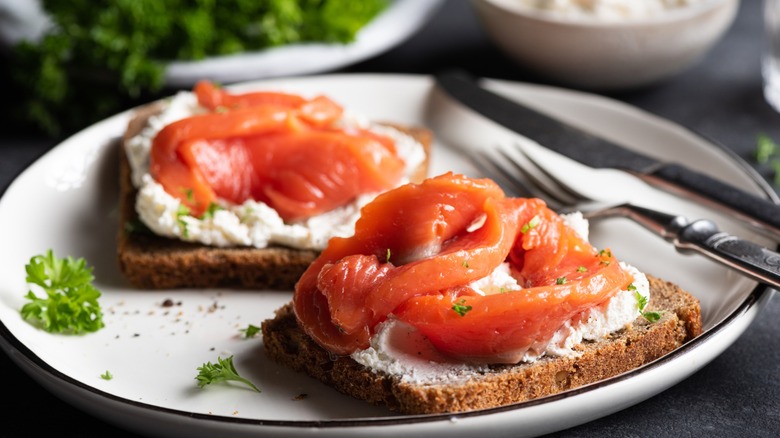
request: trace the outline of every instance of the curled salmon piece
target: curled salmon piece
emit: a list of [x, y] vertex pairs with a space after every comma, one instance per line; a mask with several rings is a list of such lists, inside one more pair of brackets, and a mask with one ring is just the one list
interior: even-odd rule
[[293, 94], [277, 92], [260, 91], [237, 94], [230, 93], [210, 81], [201, 80], [196, 83], [193, 90], [198, 100], [199, 104], [211, 111], [224, 110], [230, 110], [248, 107], [265, 106], [269, 105], [274, 106], [293, 109], [301, 106], [307, 101], [303, 97]]
[[587, 264], [589, 274], [575, 278], [576, 269], [569, 274], [572, 278], [560, 283], [544, 283], [526, 288], [493, 295], [448, 295], [416, 297], [405, 302], [395, 310], [395, 317], [412, 325], [428, 338], [435, 348], [447, 355], [471, 362], [517, 363], [528, 350], [537, 349], [542, 351], [561, 325], [585, 310], [605, 301], [617, 292], [626, 288], [633, 280], [612, 257], [595, 256], [591, 258], [604, 265]]
[[338, 125], [344, 109], [328, 98], [321, 96], [308, 100], [296, 95], [273, 92], [256, 92], [232, 94], [204, 80], [195, 85], [194, 91], [203, 107], [213, 111], [183, 119], [165, 126], [153, 140], [150, 155], [150, 173], [170, 195], [178, 198], [197, 217], [220, 199], [239, 204], [251, 199], [266, 203], [277, 211], [284, 220], [293, 221], [324, 213], [349, 202], [361, 194], [379, 192], [395, 186], [403, 177], [406, 163], [397, 155], [393, 139], [366, 130]]
[[191, 142], [182, 146], [179, 151], [183, 161], [201, 177], [213, 192], [213, 196], [239, 204], [250, 198], [271, 205], [285, 220], [294, 220], [319, 214], [345, 204], [360, 194], [378, 192], [395, 185], [404, 175], [404, 163], [382, 144], [369, 137], [328, 130], [302, 130], [297, 132], [287, 131], [262, 135]]
[[[489, 260], [503, 261], [514, 240], [514, 235], [501, 232], [500, 227], [486, 227], [492, 231], [489, 239], [475, 239], [467, 229], [486, 215], [485, 202], [503, 199], [503, 191], [490, 180], [476, 180], [448, 174], [441, 177], [428, 179], [420, 184], [408, 184], [382, 194], [363, 208], [352, 237], [331, 239], [328, 246], [304, 273], [296, 286], [294, 300], [296, 314], [309, 334], [322, 345], [334, 353], [345, 354], [367, 346], [374, 326], [386, 318], [387, 314], [406, 299], [417, 294], [436, 293], [445, 285], [455, 285], [483, 277], [493, 269]], [[322, 272], [340, 265], [344, 276], [355, 274], [342, 260], [355, 260], [356, 254], [372, 258], [362, 260], [364, 265], [383, 272], [382, 277], [361, 277], [366, 283], [358, 287], [346, 287], [347, 282], [338, 283], [339, 287], [327, 287], [318, 280]], [[498, 209], [488, 208], [493, 218], [485, 220], [492, 224], [500, 222]], [[463, 260], [472, 260], [474, 265], [464, 269]]]
[[[409, 184], [382, 194], [363, 208], [353, 237], [332, 239], [327, 247], [302, 276], [295, 289], [294, 306], [300, 325], [319, 344], [333, 353], [346, 355], [367, 347], [378, 324], [391, 316], [416, 327], [442, 353], [462, 359], [494, 363], [516, 362], [519, 356], [530, 348], [548, 340], [561, 325], [579, 312], [603, 302], [633, 281], [609, 252], [599, 252], [575, 233], [539, 199], [507, 198], [493, 181], [448, 173], [417, 184]], [[474, 291], [468, 284], [487, 276], [507, 261], [523, 289], [483, 296]]]

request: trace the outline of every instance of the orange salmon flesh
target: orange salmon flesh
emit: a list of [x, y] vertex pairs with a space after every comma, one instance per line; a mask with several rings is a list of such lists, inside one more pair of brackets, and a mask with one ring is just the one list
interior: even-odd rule
[[404, 175], [405, 163], [396, 153], [394, 140], [363, 129], [339, 126], [338, 122], [344, 112], [340, 105], [324, 96], [307, 99], [297, 95], [266, 91], [232, 94], [203, 80], [193, 89], [200, 105], [209, 111], [168, 124], [153, 139], [150, 155], [150, 174], [169, 194], [179, 199], [193, 216], [200, 216], [220, 200], [240, 204], [250, 199], [263, 202], [276, 210], [285, 221], [299, 220], [323, 213], [348, 203], [361, 194], [384, 191], [397, 185]]
[[[561, 325], [583, 311], [604, 302], [634, 281], [609, 250], [599, 251], [581, 237], [538, 198], [508, 198], [493, 181], [447, 173], [416, 184], [408, 184], [384, 193], [363, 208], [352, 237], [331, 239], [328, 246], [305, 272], [295, 287], [294, 308], [300, 325], [320, 345], [335, 354], [346, 355], [368, 347], [377, 325], [391, 316], [416, 328], [441, 352], [455, 358], [499, 364], [535, 346], [546, 343]], [[505, 261], [522, 289], [482, 296], [467, 285], [487, 276]]]

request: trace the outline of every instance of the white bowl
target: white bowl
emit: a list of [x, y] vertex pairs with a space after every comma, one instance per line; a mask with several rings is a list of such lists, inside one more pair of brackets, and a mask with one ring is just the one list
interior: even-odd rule
[[472, 4], [486, 33], [498, 47], [521, 66], [562, 84], [580, 88], [606, 91], [632, 88], [646, 85], [679, 73], [699, 61], [722, 36], [734, 20], [740, 0], [705, 0], [650, 16], [609, 20], [588, 16], [571, 16], [549, 11], [543, 11], [526, 6], [517, 0], [472, 0]]

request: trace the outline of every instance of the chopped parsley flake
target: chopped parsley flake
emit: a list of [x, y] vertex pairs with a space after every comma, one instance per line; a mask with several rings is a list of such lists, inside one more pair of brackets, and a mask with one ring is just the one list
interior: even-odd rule
[[584, 266], [579, 266], [577, 269], [578, 272], [587, 272], [587, 268]]
[[113, 375], [107, 370], [106, 369], [105, 373], [100, 375], [101, 378], [105, 380], [111, 380], [113, 379]]
[[183, 217], [190, 215], [190, 209], [183, 205], [179, 205], [176, 215], [177, 217], [177, 223], [181, 226], [182, 230], [182, 234], [185, 238], [189, 237], [188, 229], [186, 221], [183, 220]]
[[202, 216], [202, 219], [213, 218], [215, 212], [221, 210], [225, 209], [224, 208], [217, 204], [213, 202], [212, 203], [211, 202]]
[[541, 220], [539, 216], [535, 215], [534, 217], [529, 220], [529, 222], [528, 222], [521, 227], [521, 231], [522, 233], [526, 233], [532, 229], [538, 226]]
[[188, 202], [193, 202], [194, 200], [194, 193], [192, 189], [190, 188], [186, 188], [188, 189], [182, 189]]
[[255, 336], [260, 332], [260, 328], [254, 325], [250, 324], [249, 324], [247, 328], [240, 330], [245, 333], [244, 334], [245, 339], [246, 338], [251, 338]]
[[646, 297], [641, 294], [637, 291], [635, 286], [632, 284], [626, 289], [635, 291], [635, 296], [637, 300], [637, 305], [640, 312], [643, 317], [650, 322], [654, 322], [658, 321], [661, 317], [661, 313], [653, 311], [644, 311], [644, 309], [647, 305], [648, 302]]
[[563, 276], [564, 277], [560, 277], [556, 278], [556, 284], [558, 285], [562, 285], [567, 283], [567, 277]]
[[461, 300], [453, 304], [452, 309], [454, 311], [462, 317], [466, 315], [466, 313], [467, 313], [472, 310], [472, 306], [468, 306], [464, 304], [466, 303], [465, 299], [461, 299]]
[[390, 248], [387, 248], [386, 255], [386, 263], [390, 263], [391, 256], [391, 252]]
[[[635, 293], [636, 300], [637, 298], [637, 303], [639, 311], [642, 312], [646, 306], [647, 304], [647, 298], [641, 294], [637, 291]], [[633, 289], [628, 289], [631, 290]]]

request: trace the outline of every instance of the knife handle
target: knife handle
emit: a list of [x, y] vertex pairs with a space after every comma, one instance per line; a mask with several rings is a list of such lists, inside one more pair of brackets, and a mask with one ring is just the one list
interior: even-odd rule
[[670, 191], [703, 201], [710, 206], [730, 213], [739, 217], [753, 226], [770, 232], [775, 239], [780, 238], [780, 214], [778, 214], [778, 205], [768, 199], [739, 190], [719, 180], [674, 163], [667, 163], [647, 174], [638, 176], [655, 185], [659, 185]]
[[761, 283], [768, 285], [776, 289], [780, 289], [780, 253], [776, 252], [757, 244], [720, 231], [714, 223], [708, 220], [697, 220], [683, 227], [678, 232], [674, 243], [678, 250], [693, 250], [722, 263]]

